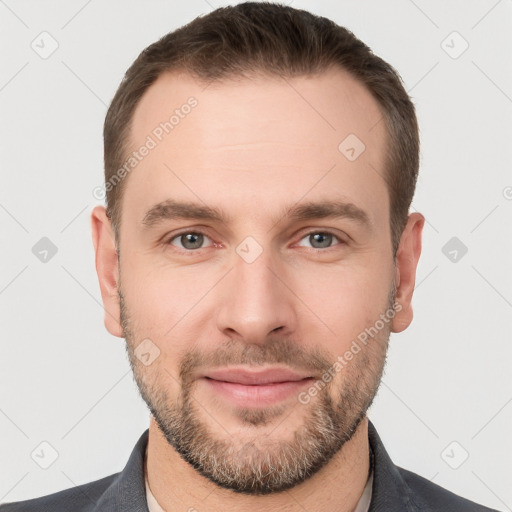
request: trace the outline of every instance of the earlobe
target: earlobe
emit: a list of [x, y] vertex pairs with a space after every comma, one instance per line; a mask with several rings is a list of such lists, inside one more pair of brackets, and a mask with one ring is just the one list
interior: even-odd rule
[[410, 324], [413, 318], [412, 299], [415, 283], [417, 266], [420, 258], [422, 244], [421, 243], [422, 231], [425, 219], [422, 214], [416, 212], [409, 215], [408, 221], [402, 234], [396, 260], [396, 300], [400, 305], [400, 311], [398, 308], [392, 323], [392, 332], [398, 333], [404, 331]]
[[95, 253], [95, 264], [101, 292], [104, 309], [104, 321], [106, 329], [113, 335], [119, 337], [123, 337], [123, 333], [120, 321], [120, 311], [118, 294], [119, 278], [119, 263], [114, 234], [110, 221], [103, 206], [96, 206], [91, 213], [91, 222], [92, 236]]

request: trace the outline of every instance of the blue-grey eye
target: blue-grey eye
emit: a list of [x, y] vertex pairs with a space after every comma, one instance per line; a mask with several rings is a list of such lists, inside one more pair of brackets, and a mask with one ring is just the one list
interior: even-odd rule
[[[315, 249], [323, 249], [331, 247], [335, 241], [340, 239], [333, 234], [328, 232], [320, 231], [315, 231], [317, 232], [312, 232], [305, 236], [302, 240], [306, 240], [307, 239], [309, 246]], [[303, 245], [302, 243], [298, 245]]]
[[[180, 248], [187, 250], [191, 250], [198, 249], [202, 248], [204, 241], [205, 237], [202, 233], [192, 232], [187, 232], [176, 236], [169, 242], [173, 245], [176, 245]], [[179, 244], [174, 243], [179, 240]]]

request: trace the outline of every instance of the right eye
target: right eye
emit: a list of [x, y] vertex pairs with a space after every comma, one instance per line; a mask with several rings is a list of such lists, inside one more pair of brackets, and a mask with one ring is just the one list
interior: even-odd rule
[[178, 234], [167, 240], [166, 244], [175, 246], [184, 251], [189, 252], [204, 248], [202, 246], [204, 242], [205, 238], [210, 239], [204, 233], [197, 231], [185, 231]]

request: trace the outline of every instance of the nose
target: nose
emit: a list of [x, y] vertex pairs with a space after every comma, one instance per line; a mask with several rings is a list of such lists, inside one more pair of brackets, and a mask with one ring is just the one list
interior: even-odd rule
[[278, 333], [282, 336], [290, 334], [296, 330], [297, 318], [293, 292], [288, 288], [288, 281], [284, 267], [270, 254], [271, 250], [264, 250], [251, 264], [235, 253], [234, 258], [234, 267], [228, 274], [222, 283], [218, 298], [220, 305], [217, 309], [217, 327], [223, 334], [233, 339], [237, 337], [247, 343], [258, 344], [264, 344], [270, 335]]

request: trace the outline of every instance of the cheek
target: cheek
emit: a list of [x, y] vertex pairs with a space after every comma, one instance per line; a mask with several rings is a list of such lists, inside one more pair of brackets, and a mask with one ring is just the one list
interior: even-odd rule
[[211, 313], [220, 303], [212, 304], [208, 292], [213, 289], [222, 274], [211, 269], [199, 270], [198, 266], [172, 267], [167, 263], [155, 262], [150, 263], [142, 257], [138, 264], [135, 257], [130, 264], [130, 272], [123, 272], [123, 287], [129, 309], [136, 346], [142, 340], [149, 337], [158, 347], [160, 351], [153, 378], [168, 379], [171, 389], [179, 379], [179, 366], [185, 356], [195, 347], [201, 348], [201, 340], [219, 337], [214, 324], [208, 320], [215, 317]]
[[134, 343], [138, 343], [141, 339], [149, 338], [157, 343], [163, 352], [165, 348], [164, 340], [173, 339], [173, 353], [180, 353], [180, 343], [185, 345], [186, 341], [177, 335], [180, 331], [181, 325], [194, 304], [198, 302], [203, 294], [200, 278], [191, 279], [178, 269], [165, 268], [161, 266], [149, 265], [144, 261], [138, 261], [135, 256], [122, 269], [122, 287], [129, 311], [132, 328], [137, 337]]
[[132, 296], [137, 310], [151, 313], [149, 320], [159, 318], [160, 315], [172, 315], [172, 318], [167, 318], [167, 323], [171, 322], [173, 318], [182, 316], [190, 306], [190, 302], [198, 299], [201, 295], [201, 291], [207, 284], [203, 278], [198, 275], [197, 268], [189, 267], [179, 267], [166, 260], [163, 255], [156, 256], [133, 253], [126, 256], [126, 263], [122, 267], [122, 281], [124, 290]]
[[[323, 342], [326, 349], [333, 354], [338, 354], [346, 349], [357, 336], [369, 326], [374, 324], [379, 315], [387, 310], [390, 275], [374, 267], [368, 266], [354, 266], [328, 270], [323, 269], [315, 272], [301, 272], [301, 279], [296, 281], [296, 293], [304, 302], [307, 306], [307, 322], [309, 326], [301, 321], [302, 328], [308, 332], [318, 344], [319, 331], [323, 332], [330, 341], [325, 338]], [[313, 323], [316, 327], [316, 338], [314, 329]]]

